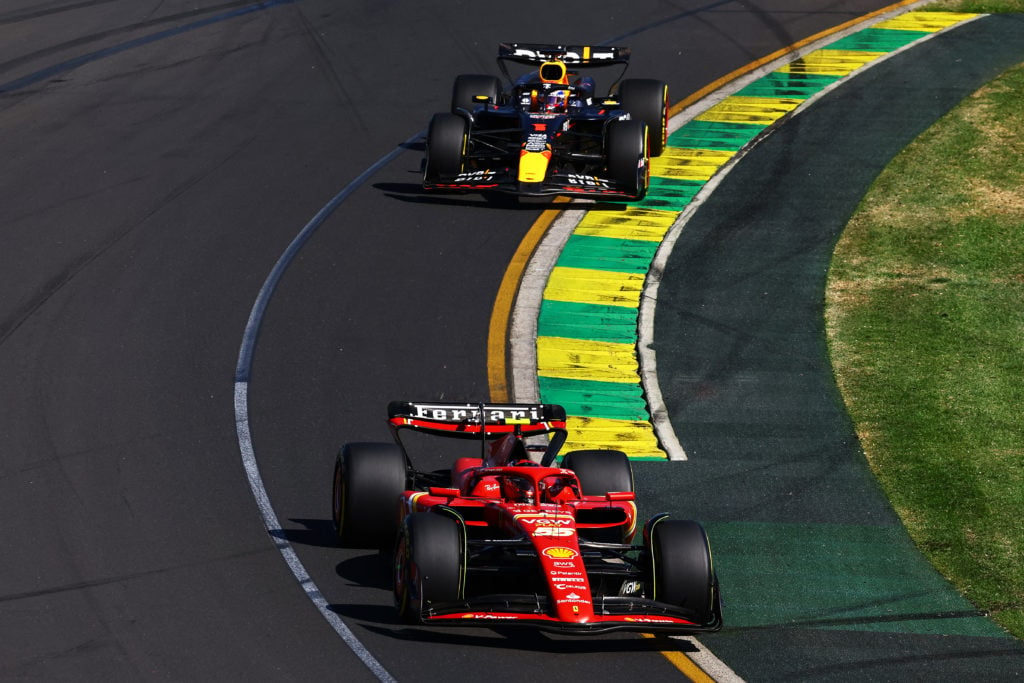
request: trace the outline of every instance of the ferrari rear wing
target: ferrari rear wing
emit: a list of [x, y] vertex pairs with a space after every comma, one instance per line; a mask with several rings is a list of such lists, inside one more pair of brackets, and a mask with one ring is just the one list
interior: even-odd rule
[[540, 463], [547, 466], [552, 463], [568, 436], [565, 411], [562, 406], [553, 404], [509, 404], [418, 402], [394, 401], [388, 405], [388, 421], [396, 442], [406, 451], [399, 433], [405, 429], [445, 437], [478, 440], [483, 444], [511, 434], [521, 440], [530, 437], [547, 437], [547, 443], [540, 447], [545, 450]]
[[540, 64], [553, 60], [558, 60], [572, 66], [623, 64], [628, 63], [631, 51], [628, 47], [613, 47], [509, 42], [511, 43], [499, 43], [498, 59], [524, 64]]
[[389, 423], [394, 428], [408, 428], [440, 435], [481, 439], [481, 435], [496, 438], [512, 433], [528, 436], [537, 435], [566, 430], [566, 415], [563, 406], [551, 404], [487, 404], [393, 401], [388, 406]]

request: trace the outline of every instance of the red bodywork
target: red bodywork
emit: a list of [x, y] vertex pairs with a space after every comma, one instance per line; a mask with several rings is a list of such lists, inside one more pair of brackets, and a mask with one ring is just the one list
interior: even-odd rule
[[[486, 615], [470, 610], [427, 617], [427, 621], [454, 619], [496, 618], [588, 624], [598, 623], [607, 619], [595, 615], [590, 586], [577, 535], [577, 514], [579, 510], [600, 510], [605, 521], [586, 525], [590, 529], [619, 529], [623, 543], [631, 542], [636, 530], [636, 512], [633, 493], [610, 493], [604, 497], [584, 497], [579, 494], [579, 482], [571, 470], [530, 465], [486, 466], [483, 460], [464, 458], [457, 461], [458, 471], [452, 476], [459, 488], [432, 488], [427, 492], [406, 491], [403, 514], [428, 510], [436, 505], [445, 505], [456, 510], [463, 516], [469, 537], [528, 538], [539, 562], [539, 572], [546, 579], [552, 613], [545, 615], [529, 615], [495, 612]], [[521, 492], [524, 483], [532, 487], [534, 502], [519, 502], [512, 498], [512, 491]]]
[[[499, 620], [537, 626], [552, 630], [591, 633], [622, 629], [691, 632], [718, 630], [719, 614], [715, 623], [701, 623], [681, 609], [645, 597], [642, 585], [651, 579], [644, 547], [631, 545], [638, 527], [634, 492], [612, 491], [599, 495], [583, 495], [576, 472], [556, 466], [554, 454], [565, 438], [564, 418], [551, 420], [539, 413], [522, 416], [500, 416], [479, 421], [457, 417], [447, 408], [432, 413], [407, 403], [390, 421], [393, 430], [410, 429], [448, 435], [474, 436], [486, 444], [482, 457], [456, 458], [446, 486], [427, 486], [402, 493], [400, 516], [431, 511], [457, 518], [463, 533], [463, 590], [459, 600], [424, 607], [421, 619], [424, 624], [461, 624]], [[553, 433], [552, 445], [539, 464], [528, 458], [524, 438]]]

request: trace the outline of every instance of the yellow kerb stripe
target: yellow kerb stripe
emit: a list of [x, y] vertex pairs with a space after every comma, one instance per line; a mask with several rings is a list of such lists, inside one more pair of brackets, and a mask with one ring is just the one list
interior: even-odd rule
[[631, 207], [624, 211], [589, 211], [573, 233], [577, 235], [644, 241], [661, 242], [678, 215], [678, 212], [635, 208]]
[[562, 267], [555, 267], [552, 271], [543, 294], [544, 299], [558, 301], [620, 306], [638, 308], [645, 277], [644, 273], [630, 273]]
[[911, 12], [889, 20], [876, 24], [874, 28], [898, 30], [925, 31], [934, 32], [973, 18], [980, 15], [967, 13], [929, 12]]
[[786, 98], [774, 98], [733, 96], [724, 100], [697, 117], [697, 120], [716, 122], [745, 123], [764, 125], [769, 125], [785, 115], [803, 103], [804, 99]]
[[631, 344], [574, 339], [568, 338], [538, 336], [537, 341], [537, 371], [539, 376], [566, 379], [593, 380], [625, 384], [635, 384], [639, 383], [638, 366], [635, 346]]
[[802, 57], [779, 69], [777, 73], [811, 75], [844, 76], [888, 53], [880, 52], [837, 50], [822, 49]]
[[620, 450], [631, 456], [644, 457], [665, 457], [665, 453], [659, 447], [651, 425], [645, 421], [634, 421], [568, 416], [567, 422], [570, 438], [563, 447], [562, 451], [590, 449], [605, 449]]
[[[714, 150], [685, 148], [668, 147], [660, 157], [651, 158], [651, 176], [675, 178], [700, 181], [707, 181], [724, 164], [732, 158], [735, 152]], [[705, 120], [721, 120], [719, 119], [703, 119], [716, 109], [712, 108], [699, 118]]]

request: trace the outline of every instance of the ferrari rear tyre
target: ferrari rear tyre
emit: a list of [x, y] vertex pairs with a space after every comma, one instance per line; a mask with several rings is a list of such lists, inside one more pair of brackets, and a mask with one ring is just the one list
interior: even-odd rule
[[705, 624], [710, 623], [714, 618], [713, 610], [716, 590], [713, 565], [710, 547], [705, 531], [697, 521], [664, 519], [655, 523], [645, 540], [651, 556], [651, 574], [650, 583], [653, 589], [653, 599], [691, 610], [696, 621]]
[[389, 443], [352, 443], [344, 445], [337, 457], [334, 472], [332, 496], [332, 518], [337, 538], [343, 546], [363, 548], [389, 548], [393, 543], [400, 521], [400, 496], [406, 488], [407, 469], [405, 456], [397, 445]]
[[438, 113], [433, 116], [429, 125], [426, 146], [426, 162], [424, 175], [425, 181], [436, 181], [444, 177], [454, 176], [462, 171], [463, 157], [465, 152], [467, 133], [467, 123], [463, 117], [449, 113]]
[[647, 150], [647, 125], [641, 120], [619, 120], [611, 123], [607, 131], [606, 148], [609, 175], [616, 184], [624, 188], [626, 193], [634, 200], [642, 199], [647, 192], [649, 172], [649, 160]]
[[478, 105], [473, 99], [477, 96], [487, 96], [492, 103], [497, 102], [501, 89], [501, 82], [497, 77], [486, 75], [461, 75], [456, 78], [453, 86], [451, 104], [453, 114], [462, 108], [471, 114]]
[[561, 466], [574, 471], [580, 481], [583, 495], [592, 495], [603, 496], [609, 492], [634, 492], [633, 472], [628, 458], [624, 452], [613, 450], [579, 450], [567, 453], [562, 459]]
[[626, 79], [618, 87], [618, 97], [623, 110], [627, 111], [631, 117], [645, 122], [649, 130], [649, 154], [653, 157], [660, 156], [666, 146], [668, 121], [668, 87], [664, 82], [651, 79]]
[[431, 512], [417, 512], [406, 516], [398, 535], [395, 551], [394, 600], [401, 620], [407, 623], [422, 623], [422, 617], [432, 604], [458, 601], [461, 597], [463, 552], [462, 534], [457, 521], [451, 517]]

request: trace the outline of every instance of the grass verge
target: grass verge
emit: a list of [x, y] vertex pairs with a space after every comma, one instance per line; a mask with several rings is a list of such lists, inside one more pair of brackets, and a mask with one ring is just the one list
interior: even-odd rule
[[1024, 13], [1024, 0], [939, 0], [920, 8], [926, 11], [942, 11], [972, 13], [987, 13], [991, 14], [1002, 13]]
[[[1024, 75], [1022, 64], [968, 98], [893, 160], [873, 185], [838, 243], [829, 277], [826, 312], [830, 349], [837, 378], [871, 466], [919, 548], [965, 596], [1019, 638], [1024, 636], [1024, 437], [1024, 253]], [[1024, 10], [1023, 0], [939, 4], [929, 8], [961, 11]]]

